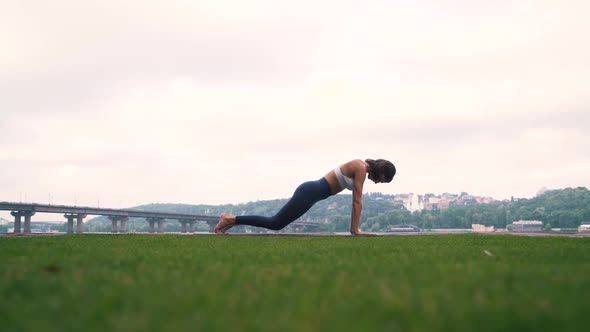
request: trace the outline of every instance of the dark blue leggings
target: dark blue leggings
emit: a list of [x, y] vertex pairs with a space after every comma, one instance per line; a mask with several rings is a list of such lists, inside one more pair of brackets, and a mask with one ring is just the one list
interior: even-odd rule
[[257, 215], [245, 216], [236, 216], [236, 224], [241, 225], [248, 225], [265, 228], [273, 230], [279, 230], [283, 228], [300, 217], [312, 207], [316, 203], [321, 200], [325, 199], [332, 195], [327, 179], [323, 178], [321, 180], [305, 182], [298, 187], [289, 201], [281, 208], [279, 212], [272, 217], [256, 216]]

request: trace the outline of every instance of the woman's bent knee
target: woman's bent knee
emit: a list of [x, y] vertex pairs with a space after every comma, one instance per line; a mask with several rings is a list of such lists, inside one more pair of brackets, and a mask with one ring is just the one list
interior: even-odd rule
[[272, 230], [277, 231], [282, 229], [286, 227], [290, 222], [283, 222], [275, 221], [271, 223], [268, 228]]

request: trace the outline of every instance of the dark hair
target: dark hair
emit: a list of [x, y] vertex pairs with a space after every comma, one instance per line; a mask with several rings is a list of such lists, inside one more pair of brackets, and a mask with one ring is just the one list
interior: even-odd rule
[[365, 161], [369, 166], [374, 177], [377, 176], [381, 178], [385, 182], [391, 182], [396, 173], [396, 169], [394, 165], [390, 161], [382, 159], [372, 160], [374, 159], [366, 159]]

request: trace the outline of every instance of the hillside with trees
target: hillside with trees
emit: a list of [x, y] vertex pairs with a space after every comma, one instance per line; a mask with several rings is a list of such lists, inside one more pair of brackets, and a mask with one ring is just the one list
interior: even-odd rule
[[[469, 228], [475, 223], [504, 228], [515, 220], [540, 220], [554, 228], [571, 228], [579, 226], [582, 221], [590, 221], [590, 191], [584, 187], [578, 187], [547, 191], [531, 199], [515, 199], [478, 204], [452, 205], [444, 209], [436, 208], [411, 212], [395, 200], [396, 196], [377, 193], [365, 194], [363, 200], [362, 228], [367, 231], [386, 231], [391, 227], [403, 224], [412, 224], [422, 229], [443, 228]], [[134, 208], [141, 210], [213, 215], [218, 215], [224, 212], [240, 215], [251, 214], [272, 215], [286, 203], [287, 199], [275, 199], [234, 205], [230, 204], [224, 205], [150, 204]], [[321, 223], [320, 231], [334, 231], [345, 232], [349, 230], [352, 198], [350, 194], [338, 194], [318, 203], [299, 220], [304, 221]], [[87, 226], [90, 231], [108, 231], [111, 223], [104, 217], [91, 219]], [[127, 224], [130, 231], [147, 231], [148, 224], [142, 219], [132, 220]], [[174, 221], [168, 221], [166, 231], [180, 231], [180, 224]], [[207, 231], [206, 226], [200, 225], [196, 230]]]

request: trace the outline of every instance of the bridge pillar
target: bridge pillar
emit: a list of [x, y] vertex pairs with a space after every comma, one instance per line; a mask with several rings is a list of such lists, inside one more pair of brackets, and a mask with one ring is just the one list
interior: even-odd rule
[[187, 233], [187, 225], [191, 224], [190, 225], [190, 232], [193, 233], [194, 233], [194, 225], [196, 221], [195, 220], [187, 219], [180, 219], [178, 220], [181, 224], [182, 229], [182, 233]]
[[69, 234], [73, 233], [73, 222], [75, 215], [73, 214], [64, 214], [64, 216], [67, 220], [67, 225], [66, 232]]
[[31, 216], [32, 216], [36, 213], [33, 211], [27, 211], [23, 213], [25, 218], [24, 223], [24, 233], [31, 233]]
[[110, 221], [111, 219], [112, 225], [111, 231], [112, 233], [116, 233], [118, 232], [117, 227], [117, 219], [115, 218], [109, 217]]
[[[126, 230], [127, 222], [129, 218], [126, 216], [108, 216], [112, 223], [112, 233], [116, 233], [118, 232], [122, 233], [126, 233]], [[117, 228], [117, 224], [118, 220], [120, 222], [120, 226], [118, 230]]]
[[154, 217], [149, 217], [145, 219], [149, 222], [150, 227], [149, 231], [150, 233], [154, 233], [154, 225], [157, 221], [158, 225], [158, 233], [162, 233], [163, 231], [163, 227], [164, 227], [163, 223], [165, 220], [164, 218]]
[[14, 226], [14, 233], [21, 233], [21, 218], [24, 214], [24, 212], [22, 211], [13, 211], [12, 210], [11, 215], [15, 217]]
[[127, 222], [129, 218], [127, 217], [122, 217], [120, 220], [120, 225], [119, 232], [122, 233], [126, 233], [127, 231]]
[[77, 233], [84, 233], [84, 229], [83, 220], [87, 215], [83, 214], [77, 214]]

